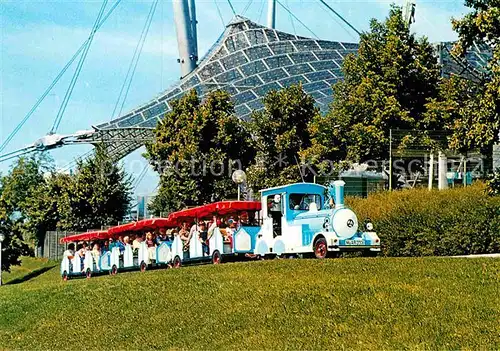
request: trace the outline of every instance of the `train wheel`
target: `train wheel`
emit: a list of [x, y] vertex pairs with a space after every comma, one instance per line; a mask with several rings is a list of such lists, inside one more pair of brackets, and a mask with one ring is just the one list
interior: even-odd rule
[[63, 282], [64, 281], [68, 281], [68, 275], [67, 271], [64, 271], [62, 275]]
[[325, 239], [324, 238], [320, 238], [315, 242], [314, 247], [314, 253], [316, 258], [318, 259], [322, 259], [326, 258], [328, 252], [327, 247], [327, 243]]
[[175, 256], [173, 263], [173, 267], [175, 268], [179, 268], [183, 265], [182, 264], [181, 260], [179, 256]]
[[140, 270], [141, 272], [145, 272], [147, 268], [147, 267], [146, 263], [143, 261], [142, 261], [140, 266]]
[[117, 273], [117, 266], [115, 265], [113, 265], [110, 271], [111, 276], [112, 275], [116, 275]]
[[222, 262], [222, 258], [220, 252], [217, 250], [215, 250], [212, 255], [212, 263], [215, 264], [221, 264]]
[[91, 278], [91, 271], [89, 267], [86, 271], [86, 278], [89, 279]]

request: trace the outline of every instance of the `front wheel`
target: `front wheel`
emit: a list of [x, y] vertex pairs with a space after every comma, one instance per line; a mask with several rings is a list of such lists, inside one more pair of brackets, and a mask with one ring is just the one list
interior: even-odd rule
[[115, 265], [113, 265], [110, 271], [111, 276], [112, 275], [116, 275], [117, 273], [117, 266]]
[[327, 248], [327, 244], [326, 239], [322, 238], [320, 238], [315, 242], [314, 247], [314, 253], [316, 258], [318, 259], [322, 259], [326, 258], [328, 252]]
[[217, 250], [215, 250], [212, 255], [212, 263], [215, 264], [220, 264], [222, 262], [222, 258], [220, 252]]
[[62, 275], [62, 277], [63, 281], [67, 281], [68, 279], [68, 275], [67, 271], [64, 271]]
[[180, 268], [182, 264], [181, 259], [179, 256], [175, 256], [173, 263], [173, 267], [176, 268]]
[[147, 267], [146, 263], [143, 261], [142, 261], [140, 266], [140, 270], [141, 272], [145, 272], [147, 268]]

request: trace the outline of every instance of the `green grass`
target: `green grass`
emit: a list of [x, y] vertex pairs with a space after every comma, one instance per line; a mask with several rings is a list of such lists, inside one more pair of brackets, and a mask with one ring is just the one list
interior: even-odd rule
[[62, 282], [57, 268], [21, 284], [4, 286], [0, 290], [0, 349], [101, 349], [105, 348], [124, 349], [431, 349], [500, 349], [500, 317], [500, 261], [496, 259], [440, 258], [347, 258], [327, 260], [282, 260], [187, 267], [178, 269], [125, 273], [113, 277], [105, 276]]
[[30, 279], [32, 277], [42, 273], [58, 264], [59, 263], [43, 258], [36, 258], [24, 256], [20, 258], [21, 260], [21, 266], [11, 266], [11, 272], [2, 272], [2, 284], [12, 284], [26, 280]]

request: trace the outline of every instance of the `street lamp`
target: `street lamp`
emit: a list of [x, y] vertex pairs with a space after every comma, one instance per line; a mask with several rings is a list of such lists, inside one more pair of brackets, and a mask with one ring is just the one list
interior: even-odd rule
[[237, 170], [232, 173], [232, 178], [233, 182], [237, 184], [238, 188], [238, 201], [240, 201], [240, 188], [242, 183], [246, 182], [247, 179], [246, 174], [243, 170]]
[[1, 268], [2, 264], [1, 256], [2, 252], [2, 242], [4, 241], [5, 237], [5, 235], [1, 233], [0, 234], [0, 287], [2, 284], [2, 272]]

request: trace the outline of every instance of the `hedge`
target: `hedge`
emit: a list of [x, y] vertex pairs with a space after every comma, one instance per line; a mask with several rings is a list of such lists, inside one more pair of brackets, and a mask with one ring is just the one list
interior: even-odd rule
[[436, 190], [416, 189], [371, 194], [367, 199], [355, 198], [347, 198], [346, 202], [357, 214], [361, 222], [366, 218], [371, 219], [381, 239], [384, 256], [440, 256], [491, 253], [500, 253], [500, 196], [493, 197], [486, 195], [486, 184], [478, 182], [467, 188], [456, 188], [440, 191]]

